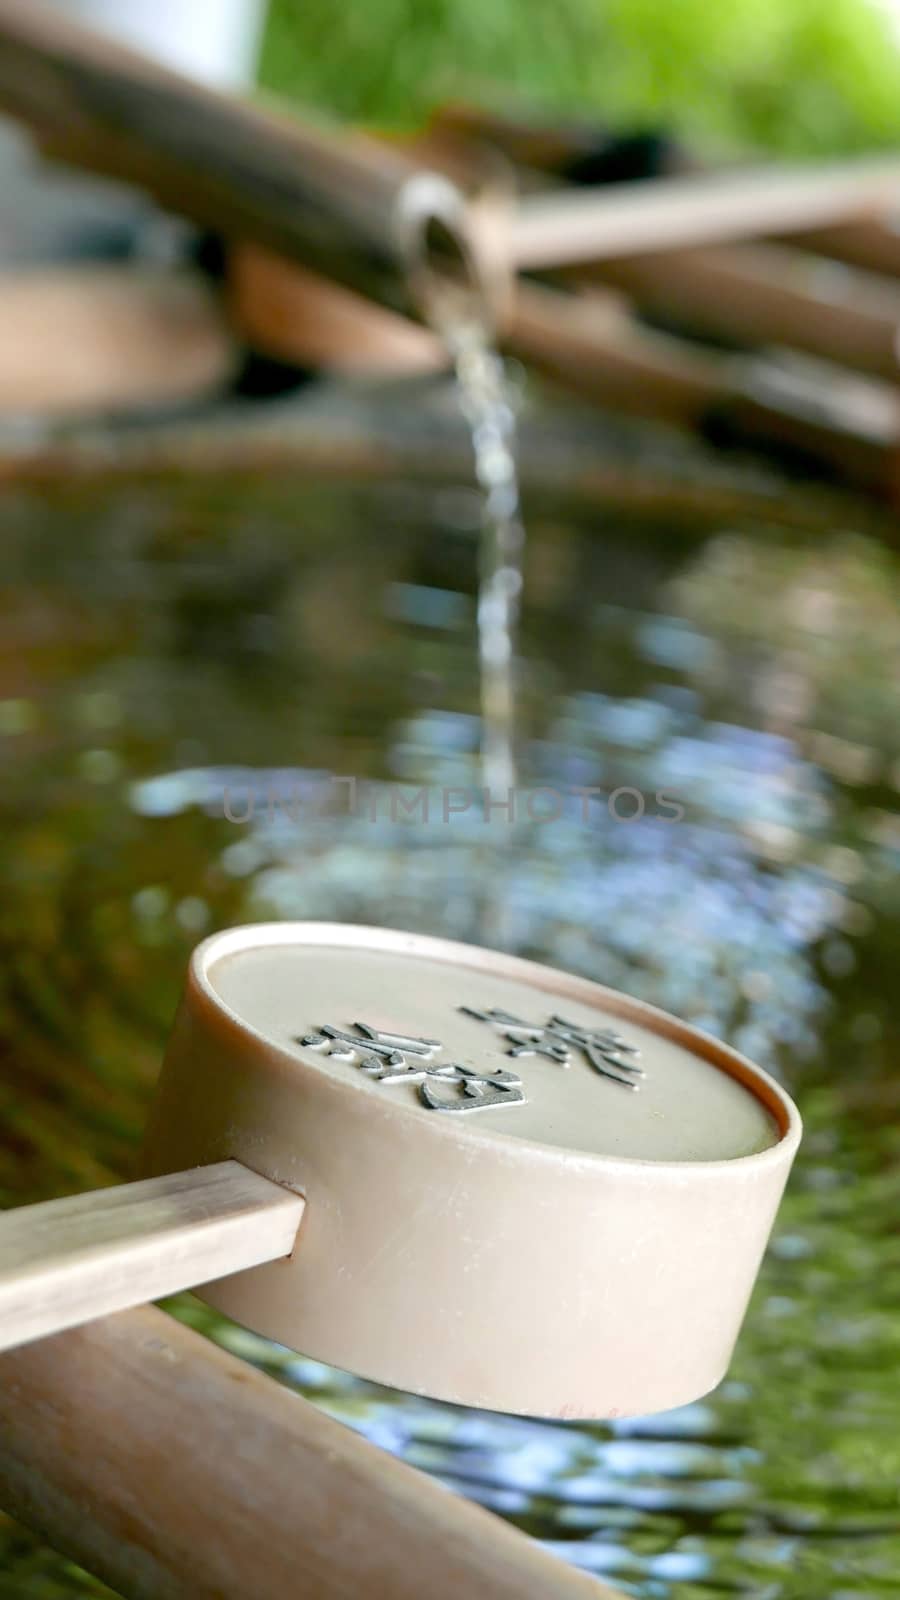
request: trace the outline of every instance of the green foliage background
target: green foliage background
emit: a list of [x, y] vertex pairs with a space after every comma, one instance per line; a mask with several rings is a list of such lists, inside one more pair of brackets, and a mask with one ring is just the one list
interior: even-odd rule
[[900, 17], [891, 18], [877, 0], [555, 0], [551, 6], [530, 0], [347, 0], [272, 0], [262, 63], [263, 85], [345, 118], [401, 125], [417, 122], [441, 98], [463, 95], [497, 105], [520, 97], [568, 113], [582, 112], [621, 126], [662, 121], [713, 146], [760, 147], [801, 155], [900, 144]]

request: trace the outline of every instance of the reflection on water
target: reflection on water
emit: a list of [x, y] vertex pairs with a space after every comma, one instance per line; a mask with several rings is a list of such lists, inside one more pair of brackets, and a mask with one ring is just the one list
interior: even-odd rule
[[[896, 1039], [900, 818], [898, 580], [894, 557], [848, 531], [814, 544], [775, 529], [727, 528], [690, 550], [658, 526], [581, 527], [531, 519], [523, 625], [521, 785], [567, 794], [558, 818], [484, 821], [475, 804], [449, 817], [390, 805], [392, 794], [477, 785], [479, 735], [475, 611], [477, 536], [468, 499], [403, 488], [374, 497], [239, 480], [216, 485], [155, 482], [7, 497], [3, 507], [0, 714], [4, 1078], [0, 1178], [7, 1203], [89, 1186], [128, 1172], [189, 948], [205, 932], [229, 922], [282, 915], [367, 920], [475, 939], [500, 901], [514, 948], [629, 989], [726, 1036], [782, 1075], [801, 1101], [808, 1132], [729, 1379], [704, 1402], [659, 1417], [596, 1425], [534, 1423], [409, 1398], [327, 1369], [233, 1327], [187, 1296], [177, 1312], [396, 1453], [513, 1520], [572, 1561], [638, 1595], [668, 1600], [735, 1593], [773, 1600], [896, 1594], [900, 1557], [900, 1234], [900, 1084], [889, 1068]], [[22, 1532], [4, 1529], [0, 1597], [87, 1595], [105, 1592]], [[246, 822], [224, 817], [224, 787], [258, 800]], [[619, 788], [637, 792], [634, 821], [617, 820], [606, 797]], [[331, 778], [357, 777], [354, 805]]]

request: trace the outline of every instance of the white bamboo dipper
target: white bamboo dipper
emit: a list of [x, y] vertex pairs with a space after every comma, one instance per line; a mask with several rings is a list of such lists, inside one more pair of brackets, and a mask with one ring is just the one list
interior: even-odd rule
[[678, 1405], [713, 1388], [726, 1368], [800, 1134], [797, 1111], [774, 1081], [726, 1046], [653, 1008], [585, 980], [481, 949], [386, 930], [311, 924], [253, 926], [215, 935], [196, 950], [152, 1114], [142, 1183], [11, 1212], [0, 1224], [0, 1344], [12, 1344], [189, 1286], [259, 1333], [372, 1379], [453, 1401], [514, 1412], [566, 1417], [615, 1416]]

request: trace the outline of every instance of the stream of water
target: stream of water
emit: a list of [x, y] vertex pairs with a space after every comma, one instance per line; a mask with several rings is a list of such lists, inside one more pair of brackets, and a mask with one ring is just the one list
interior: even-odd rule
[[481, 682], [481, 745], [483, 786], [490, 797], [505, 801], [516, 787], [515, 735], [515, 643], [522, 588], [524, 536], [517, 471], [515, 415], [503, 360], [479, 328], [473, 327], [450, 339], [461, 405], [471, 431], [476, 477], [483, 495], [480, 572], [478, 603], [478, 641]]

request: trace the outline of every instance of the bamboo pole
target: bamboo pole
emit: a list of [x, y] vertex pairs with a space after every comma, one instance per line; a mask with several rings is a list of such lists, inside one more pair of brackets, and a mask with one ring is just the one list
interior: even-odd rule
[[361, 1596], [391, 1600], [502, 1600], [617, 1600], [612, 1590], [551, 1557], [517, 1531], [390, 1457], [305, 1401], [153, 1308], [144, 1307], [3, 1355], [0, 1359], [0, 1500], [12, 1514], [131, 1600], [356, 1600]]
[[409, 291], [410, 216], [418, 239], [434, 224], [428, 243], [438, 266], [452, 266], [479, 295], [502, 294], [503, 270], [487, 220], [483, 225], [448, 179], [424, 172], [398, 148], [358, 134], [337, 134], [304, 125], [294, 118], [195, 83], [126, 47], [97, 34], [36, 0], [0, 0], [0, 108], [30, 125], [46, 153], [147, 189], [166, 206], [230, 237], [248, 237], [267, 244], [383, 304], [418, 313]]
[[815, 166], [744, 168], [588, 188], [552, 189], [524, 198], [511, 224], [510, 251], [519, 270], [545, 270], [621, 256], [673, 250], [732, 240], [826, 228], [835, 224], [884, 218], [900, 205], [900, 161], [893, 156]]
[[893, 218], [834, 225], [828, 228], [812, 230], [795, 241], [826, 256], [887, 276], [900, 277], [900, 228], [897, 224], [900, 211], [900, 205], [894, 211]]
[[900, 285], [857, 269], [837, 269], [816, 255], [775, 245], [746, 245], [614, 259], [580, 271], [627, 292], [638, 306], [672, 318], [690, 331], [729, 338], [745, 344], [778, 344], [803, 350], [854, 370], [865, 371], [895, 383], [900, 376]]
[[825, 367], [816, 372], [819, 382], [769, 361], [691, 349], [678, 340], [641, 329], [605, 297], [563, 295], [552, 289], [522, 284], [519, 288], [508, 341], [516, 353], [568, 388], [605, 404], [720, 435], [733, 443], [775, 446], [838, 469], [852, 481], [894, 502], [900, 495], [900, 395], [891, 387]]
[[635, 415], [647, 416], [694, 429], [706, 412], [723, 398], [722, 363], [713, 355], [672, 338], [639, 329], [621, 298], [605, 291], [571, 295], [549, 287], [523, 282], [518, 286], [514, 316], [507, 339], [509, 351], [574, 392]]

